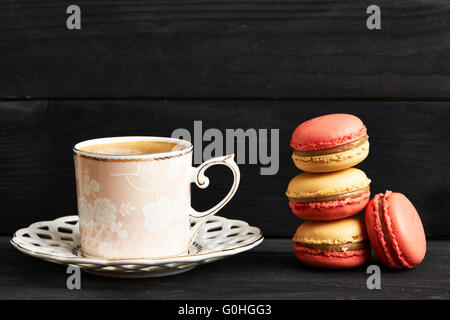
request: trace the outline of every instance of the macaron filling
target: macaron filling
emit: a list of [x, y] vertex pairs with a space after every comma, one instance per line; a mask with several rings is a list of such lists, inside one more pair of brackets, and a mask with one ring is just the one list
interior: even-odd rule
[[295, 242], [300, 246], [315, 250], [330, 252], [344, 252], [358, 250], [362, 250], [369, 247], [369, 243], [367, 239], [363, 241], [354, 243], [332, 244], [319, 244], [303, 243]]
[[356, 140], [339, 146], [328, 148], [316, 150], [300, 150], [294, 149], [294, 154], [298, 156], [317, 156], [338, 153], [354, 149], [368, 142], [368, 136], [367, 134], [363, 136], [363, 137]]
[[[337, 251], [324, 251], [312, 249], [304, 247], [297, 243], [294, 243], [294, 248], [295, 254], [299, 260], [306, 264], [319, 267], [326, 268], [344, 268], [355, 267], [365, 263], [370, 256], [370, 247], [359, 250]], [[325, 261], [321, 259], [326, 259]], [[346, 263], [348, 261], [351, 263]]]
[[295, 203], [303, 203], [320, 202], [335, 201], [350, 198], [355, 198], [367, 193], [370, 193], [370, 186], [367, 186], [362, 188], [355, 190], [333, 195], [317, 197], [305, 198], [300, 198], [288, 197], [289, 200]]

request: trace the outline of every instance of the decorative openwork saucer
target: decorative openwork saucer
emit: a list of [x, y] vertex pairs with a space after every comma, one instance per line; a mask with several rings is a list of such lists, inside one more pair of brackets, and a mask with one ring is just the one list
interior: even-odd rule
[[217, 216], [212, 216], [201, 228], [187, 254], [169, 258], [130, 260], [107, 260], [86, 258], [81, 254], [80, 245], [80, 238], [78, 224], [78, 216], [73, 215], [59, 218], [55, 220], [38, 222], [17, 231], [11, 240], [11, 244], [24, 253], [40, 259], [60, 264], [77, 266], [89, 273], [112, 277], [137, 278], [163, 276], [176, 274], [191, 270], [198, 265], [207, 263], [222, 259], [228, 256], [249, 250], [264, 241], [260, 228], [249, 226], [246, 222], [238, 220], [231, 220]]

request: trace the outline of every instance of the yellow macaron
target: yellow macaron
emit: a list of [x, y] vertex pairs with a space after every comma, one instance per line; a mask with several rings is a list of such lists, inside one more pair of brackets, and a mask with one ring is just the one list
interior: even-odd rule
[[309, 221], [302, 224], [297, 230], [293, 238], [295, 254], [300, 261], [311, 266], [323, 268], [352, 268], [366, 263], [369, 259], [371, 250], [364, 223], [361, 219], [354, 217], [344, 219], [331, 221]]
[[286, 194], [290, 201], [289, 205], [295, 215], [301, 218], [312, 220], [334, 220], [344, 218], [355, 214], [364, 209], [369, 200], [370, 194], [370, 180], [363, 171], [356, 168], [350, 168], [341, 171], [326, 173], [302, 173], [293, 178], [290, 182], [287, 189]]
[[292, 154], [292, 158], [297, 168], [307, 172], [328, 172], [345, 169], [353, 166], [363, 161], [368, 156], [369, 150], [369, 143], [368, 140], [361, 142], [352, 149], [344, 151], [329, 154], [317, 155], [310, 155], [300, 154], [299, 150]]
[[343, 219], [324, 222], [314, 221], [307, 221], [299, 226], [293, 238], [294, 242], [307, 246], [324, 245], [336, 246], [360, 243], [368, 239], [365, 227], [363, 220], [356, 217], [352, 217]]

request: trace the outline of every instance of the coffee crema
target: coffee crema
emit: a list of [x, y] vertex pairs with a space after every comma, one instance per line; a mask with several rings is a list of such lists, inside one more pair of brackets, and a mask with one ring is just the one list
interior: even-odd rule
[[183, 147], [179, 144], [171, 142], [157, 141], [125, 141], [127, 142], [122, 142], [106, 143], [89, 145], [80, 147], [81, 152], [82, 151], [99, 154], [108, 155], [144, 155], [170, 152], [173, 151], [183, 150]]

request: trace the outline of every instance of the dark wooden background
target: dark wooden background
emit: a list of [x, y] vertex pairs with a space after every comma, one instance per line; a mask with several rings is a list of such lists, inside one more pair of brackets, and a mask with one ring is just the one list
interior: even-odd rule
[[[326, 113], [347, 112], [360, 116], [367, 125], [371, 143], [370, 157], [359, 166], [372, 180], [372, 192], [382, 192], [387, 188], [405, 193], [419, 209], [428, 237], [450, 237], [450, 185], [449, 180], [450, 128], [450, 1], [386, 0], [376, 1], [382, 11], [382, 30], [370, 31], [366, 28], [366, 9], [373, 1], [127, 1], [76, 1], [82, 12], [82, 30], [72, 31], [66, 29], [66, 7], [73, 3], [56, 1], [0, 1], [0, 235], [10, 235], [17, 229], [39, 220], [50, 219], [76, 212], [72, 156], [71, 149], [75, 142], [95, 137], [121, 135], [170, 135], [175, 128], [193, 129], [193, 120], [203, 120], [203, 128], [280, 129], [280, 170], [277, 176], [259, 176], [260, 165], [241, 165], [242, 181], [236, 196], [220, 214], [232, 218], [242, 219], [262, 228], [267, 237], [290, 237], [300, 222], [289, 210], [284, 194], [288, 182], [297, 172], [290, 159], [289, 141], [292, 130], [303, 120]], [[212, 204], [226, 192], [231, 175], [220, 168], [209, 169], [212, 185], [208, 190], [194, 190], [194, 206], [200, 209]]]
[[54, 98], [134, 98], [151, 97], [174, 98], [250, 98], [400, 98], [445, 99], [449, 98], [450, 0], [376, 0], [382, 11], [382, 30], [371, 31], [366, 28], [366, 8], [374, 1], [348, 0], [337, 1], [323, 0], [278, 1], [258, 0], [228, 0], [108, 1], [84, 0], [75, 2], [81, 7], [82, 30], [69, 31], [66, 27], [66, 7], [74, 2], [54, 0], [34, 0], [10, 1], [0, 0], [0, 97], [5, 99]]

